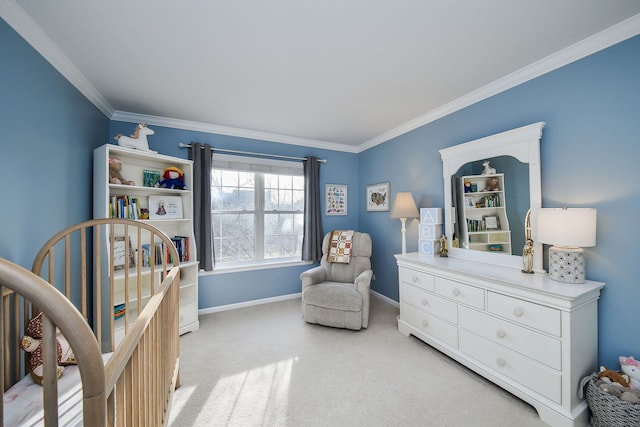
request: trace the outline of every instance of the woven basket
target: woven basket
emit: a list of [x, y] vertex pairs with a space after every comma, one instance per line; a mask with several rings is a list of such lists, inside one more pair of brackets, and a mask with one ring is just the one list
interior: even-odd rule
[[623, 427], [640, 426], [640, 404], [635, 404], [627, 402], [600, 389], [595, 383], [598, 378], [595, 373], [589, 377], [586, 386], [586, 397], [591, 413], [591, 418], [590, 423], [591, 427]]

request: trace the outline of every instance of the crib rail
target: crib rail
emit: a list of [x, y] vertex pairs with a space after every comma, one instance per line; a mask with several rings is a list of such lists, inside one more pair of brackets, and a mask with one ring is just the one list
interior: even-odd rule
[[[44, 329], [43, 334], [43, 349], [56, 349], [56, 326], [65, 335], [76, 355], [83, 384], [83, 411], [85, 420], [92, 420], [85, 425], [106, 425], [106, 395], [104, 371], [100, 349], [93, 333], [81, 315], [64, 295], [54, 289], [45, 281], [31, 272], [4, 259], [0, 259], [0, 284], [3, 296], [24, 303], [29, 302], [38, 307], [43, 314]], [[45, 376], [43, 384], [45, 425], [57, 425], [57, 384], [52, 375]], [[56, 351], [44, 351], [44, 372], [54, 372], [56, 364]], [[15, 315], [10, 308], [19, 309], [19, 304], [9, 308], [9, 313], [4, 309], [8, 306], [3, 302], [0, 311], [3, 332], [8, 325], [4, 322]], [[2, 363], [5, 367], [9, 361], [6, 357], [9, 350], [16, 347], [18, 343], [9, 343], [3, 340]]]
[[[177, 385], [179, 364], [179, 259], [170, 237], [148, 223], [123, 219], [95, 219], [72, 226], [58, 233], [45, 243], [35, 258], [32, 270], [40, 287], [52, 288], [66, 302], [65, 310], [73, 311], [75, 320], [92, 333], [90, 341], [98, 352], [113, 352], [106, 364], [98, 356], [101, 394], [86, 396], [84, 369], [80, 364], [84, 396], [101, 402], [84, 407], [90, 411], [101, 411], [102, 416], [84, 418], [84, 425], [114, 426], [137, 425], [164, 425], [167, 421], [174, 389]], [[35, 279], [21, 277], [19, 285], [3, 288], [3, 310], [0, 314], [0, 329], [5, 330], [4, 341], [12, 344], [4, 345], [2, 353], [3, 381], [5, 389], [27, 373], [27, 367], [21, 351], [16, 349], [15, 343], [31, 317], [41, 312], [58, 327], [58, 297], [53, 306], [42, 298], [36, 301], [26, 294], [23, 300], [12, 291], [17, 287], [22, 295], [22, 284]], [[57, 422], [56, 381], [44, 386], [46, 419]], [[71, 338], [76, 330], [63, 330], [80, 362], [79, 352], [85, 351], [83, 347], [76, 348]], [[115, 319], [114, 308], [123, 305], [125, 311], [119, 319]], [[55, 332], [45, 344], [44, 351], [55, 342]], [[49, 364], [55, 369], [55, 352], [51, 351]], [[44, 325], [55, 331], [47, 320]], [[10, 279], [18, 280], [15, 273]], [[90, 366], [95, 369], [95, 360]]]

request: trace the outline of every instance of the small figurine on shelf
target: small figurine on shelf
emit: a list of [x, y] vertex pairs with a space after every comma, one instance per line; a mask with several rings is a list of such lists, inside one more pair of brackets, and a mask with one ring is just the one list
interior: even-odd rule
[[177, 167], [169, 167], [164, 170], [163, 179], [159, 183], [160, 188], [178, 189], [185, 189], [184, 176], [182, 170]]
[[147, 135], [153, 135], [154, 131], [150, 128], [149, 129], [145, 123], [142, 123], [137, 126], [132, 135], [128, 137], [121, 134], [116, 135], [114, 138], [120, 146], [149, 152], [156, 153], [156, 151], [151, 150], [148, 143], [147, 139]]
[[485, 189], [482, 191], [500, 191], [499, 184], [499, 179], [496, 177], [492, 177], [487, 179]]
[[122, 165], [120, 159], [116, 158], [109, 158], [108, 162], [109, 172], [109, 183], [114, 184], [131, 185], [135, 185], [135, 181], [127, 180], [121, 175]]
[[446, 235], [443, 233], [440, 238], [440, 248], [439, 253], [440, 257], [448, 257], [448, 245]]
[[490, 166], [490, 162], [489, 160], [485, 160], [483, 163], [484, 168], [481, 174], [482, 175], [492, 175], [496, 174], [496, 169]]

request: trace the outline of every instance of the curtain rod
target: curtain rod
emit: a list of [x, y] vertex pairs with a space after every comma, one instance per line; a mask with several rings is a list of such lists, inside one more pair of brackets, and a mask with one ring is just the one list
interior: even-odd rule
[[[242, 151], [237, 150], [225, 149], [216, 148], [212, 147], [212, 151], [237, 154], [252, 155], [262, 157], [268, 157], [285, 159], [294, 160], [306, 161], [306, 158], [280, 155], [261, 153]], [[178, 143], [179, 148], [191, 148], [191, 144]], [[322, 163], [326, 163], [328, 161], [325, 159], [317, 159], [317, 161]]]

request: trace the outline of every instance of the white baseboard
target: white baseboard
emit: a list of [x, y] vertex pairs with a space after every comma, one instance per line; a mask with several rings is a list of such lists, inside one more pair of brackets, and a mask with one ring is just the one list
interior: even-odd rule
[[202, 309], [198, 309], [198, 315], [202, 315], [207, 314], [242, 308], [270, 303], [275, 302], [299, 298], [301, 297], [301, 293], [294, 293], [296, 294], [291, 294], [261, 299], [232, 304], [225, 305]]
[[[281, 296], [254, 300], [238, 303], [212, 307], [198, 310], [198, 315], [202, 315], [226, 311], [235, 309], [242, 308], [275, 302], [289, 300], [299, 298], [301, 297], [301, 293], [295, 293], [293, 294], [283, 295]], [[371, 295], [399, 308], [399, 303], [375, 291], [371, 290]]]
[[399, 307], [399, 303], [396, 301], [379, 293], [375, 291], [371, 290], [370, 292], [373, 296], [382, 300], [396, 307]]

